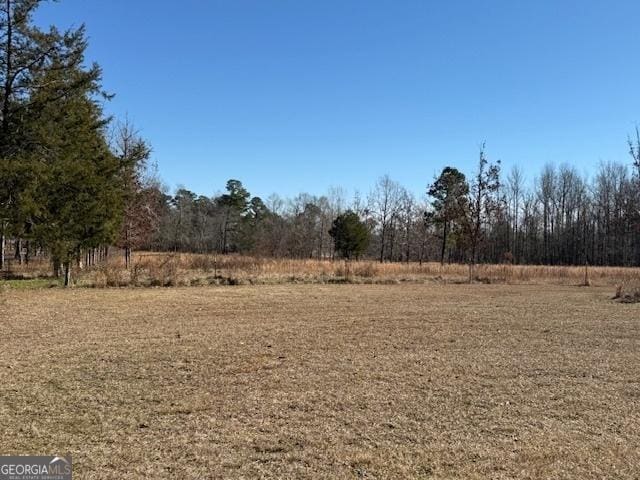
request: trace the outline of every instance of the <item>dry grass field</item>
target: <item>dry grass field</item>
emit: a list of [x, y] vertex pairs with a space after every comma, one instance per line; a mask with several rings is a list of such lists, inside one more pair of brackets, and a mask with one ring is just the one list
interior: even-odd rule
[[638, 479], [640, 470], [640, 305], [613, 303], [611, 288], [582, 288], [574, 286], [450, 285], [434, 283], [391, 285], [287, 285], [158, 289], [75, 289], [7, 290], [0, 299], [2, 346], [0, 350], [0, 451], [4, 454], [72, 453], [78, 479], [352, 478], [577, 479]]
[[[193, 286], [226, 285], [323, 284], [348, 283], [354, 284], [445, 283], [469, 283], [470, 268], [464, 264], [444, 264], [429, 262], [421, 263], [379, 262], [367, 260], [346, 263], [340, 260], [267, 258], [233, 255], [144, 252], [135, 252], [132, 268], [126, 270], [122, 253], [113, 248], [108, 260], [89, 268], [79, 269], [75, 266], [72, 275], [77, 286], [102, 288], [106, 287]], [[640, 280], [640, 268], [596, 266], [559, 266], [492, 264], [475, 265], [472, 277], [474, 282], [493, 284], [549, 284], [566, 285], [621, 286], [636, 285]], [[51, 279], [51, 260], [43, 256], [31, 260], [28, 265], [12, 263], [8, 272], [0, 272], [0, 287], [3, 277], [8, 278], [38, 280], [42, 285], [59, 284], [60, 280]]]

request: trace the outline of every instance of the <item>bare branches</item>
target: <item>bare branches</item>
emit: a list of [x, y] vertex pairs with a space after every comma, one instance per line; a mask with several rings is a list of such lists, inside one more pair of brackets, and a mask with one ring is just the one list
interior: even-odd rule
[[637, 126], [635, 130], [636, 137], [633, 139], [630, 137], [628, 138], [629, 152], [633, 160], [633, 164], [637, 170], [636, 173], [638, 176], [640, 182], [640, 130]]

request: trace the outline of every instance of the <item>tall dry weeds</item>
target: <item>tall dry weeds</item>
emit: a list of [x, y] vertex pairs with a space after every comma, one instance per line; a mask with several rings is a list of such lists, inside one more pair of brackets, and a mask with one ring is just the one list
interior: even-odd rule
[[[352, 283], [423, 283], [427, 282], [464, 283], [469, 281], [469, 268], [466, 264], [412, 263], [381, 263], [373, 261], [340, 261], [305, 259], [274, 259], [235, 255], [220, 255], [165, 253], [143, 253], [136, 255], [133, 267], [128, 272], [120, 258], [114, 258], [105, 264], [83, 273], [85, 282], [99, 287], [120, 286], [164, 286], [226, 284], [323, 283], [347, 282]], [[497, 265], [478, 264], [473, 270], [473, 280], [481, 283], [583, 285], [605, 286], [626, 285], [640, 277], [640, 269], [619, 267], [589, 267], [586, 274], [584, 266], [569, 267], [565, 266], [515, 265], [506, 263]]]

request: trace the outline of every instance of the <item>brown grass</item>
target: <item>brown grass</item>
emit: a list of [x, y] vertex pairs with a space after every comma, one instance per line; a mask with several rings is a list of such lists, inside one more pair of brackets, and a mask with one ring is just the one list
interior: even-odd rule
[[616, 291], [614, 298], [618, 300], [623, 303], [640, 303], [640, 281], [632, 280], [623, 283], [617, 286]]
[[[346, 262], [342, 261], [285, 259], [268, 259], [233, 255], [221, 256], [208, 255], [143, 253], [136, 256], [134, 268], [126, 272], [119, 257], [112, 258], [108, 265], [81, 273], [79, 283], [97, 286], [129, 286], [182, 286], [305, 283], [321, 284], [332, 283], [361, 283], [378, 284], [401, 283], [458, 283], [469, 282], [469, 266], [460, 264], [416, 263], [380, 263], [373, 261]], [[585, 285], [585, 267], [520, 266], [506, 265], [477, 265], [474, 270], [474, 281], [481, 283]], [[613, 286], [640, 278], [640, 268], [589, 267], [586, 285]], [[109, 268], [117, 281], [104, 281], [99, 273]]]
[[[98, 287], [155, 286], [188, 286], [305, 283], [316, 284], [343, 283], [387, 284], [402, 283], [464, 283], [469, 281], [469, 267], [463, 264], [415, 263], [381, 263], [373, 261], [356, 261], [348, 263], [343, 261], [286, 259], [273, 259], [234, 255], [216, 255], [142, 252], [134, 254], [134, 267], [125, 271], [122, 255], [112, 248], [112, 254], [107, 262], [92, 268], [72, 271], [77, 285]], [[497, 265], [479, 265], [474, 268], [473, 275], [474, 282], [488, 284], [552, 284], [559, 285], [608, 286], [627, 285], [640, 280], [640, 268], [604, 267], [589, 267], [585, 276], [585, 267], [547, 266], [501, 264]], [[50, 268], [46, 261], [39, 259], [28, 266], [13, 265], [14, 275], [30, 278], [49, 275]]]
[[4, 454], [72, 453], [78, 478], [99, 479], [309, 478], [566, 479], [637, 478], [640, 461], [640, 394], [638, 350], [640, 346], [639, 306], [612, 302], [610, 289], [557, 286], [432, 285], [282, 285], [220, 289], [210, 288], [7, 291], [0, 321], [4, 335], [0, 358], [0, 451]]

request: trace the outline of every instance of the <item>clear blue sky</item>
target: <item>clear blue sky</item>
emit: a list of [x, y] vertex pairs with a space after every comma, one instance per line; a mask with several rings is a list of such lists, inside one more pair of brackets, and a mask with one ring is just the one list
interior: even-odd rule
[[520, 163], [530, 181], [545, 162], [568, 162], [589, 173], [603, 160], [627, 161], [626, 137], [640, 120], [640, 2], [636, 0], [439, 0], [181, 0], [64, 0], [43, 6], [37, 17], [38, 23], [66, 26], [86, 23], [90, 37], [89, 58], [103, 65], [105, 87], [117, 95], [107, 110], [120, 118], [127, 113], [153, 146], [162, 177], [171, 188], [180, 183], [197, 192], [210, 195], [221, 189], [228, 178], [240, 178], [253, 194], [265, 196], [275, 191], [288, 197], [302, 191], [319, 194], [335, 184], [366, 193], [379, 175], [387, 173], [419, 195], [442, 167], [449, 164], [470, 172], [477, 159], [478, 144], [486, 139], [490, 159], [502, 159], [506, 169]]

